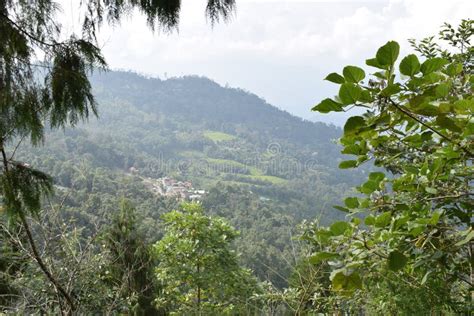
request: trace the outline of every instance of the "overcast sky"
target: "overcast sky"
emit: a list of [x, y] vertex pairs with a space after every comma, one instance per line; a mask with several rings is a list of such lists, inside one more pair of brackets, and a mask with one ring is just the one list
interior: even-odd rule
[[[223, 85], [242, 88], [254, 93], [276, 106], [301, 117], [338, 123], [344, 119], [339, 116], [318, 116], [309, 109], [322, 98], [335, 94], [335, 86], [322, 80], [327, 73], [340, 70], [346, 64], [363, 65], [366, 58], [373, 57], [377, 48], [389, 40], [394, 39], [400, 42], [405, 53], [409, 51], [408, 38], [422, 38], [436, 33], [443, 22], [458, 23], [460, 19], [474, 16], [474, 1], [470, 0], [325, 0], [237, 0], [237, 12], [229, 23], [219, 24], [212, 28], [205, 19], [205, 0], [183, 0], [179, 31], [172, 34], [152, 33], [148, 28], [143, 17], [136, 15], [123, 21], [120, 26], [112, 28], [104, 27], [101, 33], [101, 44], [110, 67], [137, 71], [162, 78], [187, 75], [199, 75], [208, 77]], [[77, 23], [77, 17], [66, 4], [73, 0], [64, 0], [63, 9], [69, 23]]]

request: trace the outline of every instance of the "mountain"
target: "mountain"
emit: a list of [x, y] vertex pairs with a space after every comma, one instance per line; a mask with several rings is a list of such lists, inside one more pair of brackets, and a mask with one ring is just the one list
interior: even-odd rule
[[318, 217], [324, 224], [345, 215], [333, 208], [363, 176], [363, 171], [342, 171], [336, 167], [343, 158], [335, 141], [343, 131], [337, 127], [303, 120], [268, 104], [257, 96], [242, 90], [223, 87], [204, 77], [186, 77], [163, 80], [141, 76], [135, 73], [114, 71], [94, 75], [91, 79], [99, 108], [99, 118], [62, 131], [49, 131], [43, 147], [25, 146], [19, 150], [19, 157], [31, 162], [35, 167], [50, 173], [55, 179], [57, 201], [61, 201], [65, 216], [73, 217], [92, 233], [97, 223], [106, 222], [115, 211], [122, 196], [130, 199], [140, 212], [143, 224], [142, 228], [150, 240], [156, 240], [162, 235], [160, 215], [177, 206], [183, 197], [200, 200], [209, 213], [225, 217], [241, 232], [241, 237], [234, 247], [240, 252], [243, 263], [252, 268], [261, 279], [268, 279], [278, 286], [284, 286], [292, 267], [290, 258], [294, 258], [294, 227], [302, 220]]

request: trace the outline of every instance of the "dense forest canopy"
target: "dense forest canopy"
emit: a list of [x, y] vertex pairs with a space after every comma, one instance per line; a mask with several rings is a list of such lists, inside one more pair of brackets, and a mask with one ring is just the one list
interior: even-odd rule
[[[250, 92], [220, 86], [207, 78], [192, 76], [163, 80], [120, 71], [96, 72], [108, 68], [96, 38], [102, 24], [115, 24], [135, 9], [144, 14], [151, 30], [176, 30], [179, 20], [181, 1], [81, 1], [81, 34], [65, 34], [56, 20], [57, 4], [48, 0], [29, 1], [3, 1], [0, 5], [0, 146], [2, 164], [0, 179], [0, 313], [23, 314], [262, 315], [362, 314], [366, 315], [467, 314], [473, 309], [473, 232], [474, 80], [473, 20], [463, 20], [458, 27], [444, 24], [438, 36], [410, 42], [414, 52], [400, 57], [400, 44], [389, 40], [363, 67], [349, 65], [325, 78], [339, 86], [338, 95], [321, 101], [312, 109], [321, 113], [349, 111], [359, 107], [359, 114], [349, 118], [343, 128], [302, 120], [270, 105]], [[234, 0], [207, 0], [206, 14], [212, 24], [230, 18], [235, 6]]]

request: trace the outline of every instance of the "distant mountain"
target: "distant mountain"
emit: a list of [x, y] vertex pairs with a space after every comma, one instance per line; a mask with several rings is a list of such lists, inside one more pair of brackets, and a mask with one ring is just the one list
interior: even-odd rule
[[154, 78], [146, 78], [133, 73], [125, 72], [110, 72], [96, 75], [91, 79], [96, 90], [100, 101], [114, 99], [129, 102], [138, 109], [150, 113], [160, 113], [179, 117], [195, 124], [205, 124], [209, 126], [231, 131], [233, 126], [244, 125], [246, 129], [260, 133], [259, 138], [282, 139], [301, 144], [318, 146], [321, 142], [327, 144], [333, 139], [340, 136], [341, 130], [334, 126], [329, 126], [323, 123], [315, 123], [301, 119], [270, 105], [257, 96], [241, 89], [225, 88], [205, 77], [192, 76], [162, 80]]

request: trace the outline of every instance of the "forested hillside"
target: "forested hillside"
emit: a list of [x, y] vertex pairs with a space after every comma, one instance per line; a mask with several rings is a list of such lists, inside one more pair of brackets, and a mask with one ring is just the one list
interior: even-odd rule
[[345, 215], [332, 207], [351, 192], [351, 187], [357, 178], [362, 179], [361, 173], [341, 170], [336, 167], [343, 158], [335, 141], [342, 131], [338, 127], [304, 121], [277, 109], [256, 96], [241, 90], [221, 87], [207, 78], [190, 77], [162, 80], [149, 78], [126, 72], [109, 72], [94, 76], [92, 81], [99, 105], [99, 117], [75, 128], [48, 132], [45, 146], [39, 148], [21, 147], [17, 152], [18, 159], [31, 162], [34, 167], [48, 172], [54, 177], [58, 201], [67, 197], [61, 207], [84, 221], [92, 234], [94, 223], [113, 216], [122, 197], [126, 197], [137, 209], [142, 222], [141, 228], [152, 243], [162, 236], [160, 216], [190, 198], [154, 191], [151, 185], [166, 177], [191, 182], [194, 189], [207, 192], [198, 197], [209, 214], [216, 214], [227, 219], [242, 233], [235, 246], [242, 255], [241, 260], [244, 265], [254, 270], [260, 279], [272, 281], [278, 287], [285, 286], [296, 259], [291, 238], [300, 220], [318, 218], [326, 224]]

